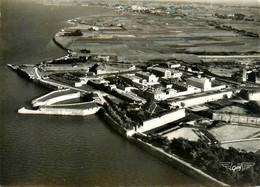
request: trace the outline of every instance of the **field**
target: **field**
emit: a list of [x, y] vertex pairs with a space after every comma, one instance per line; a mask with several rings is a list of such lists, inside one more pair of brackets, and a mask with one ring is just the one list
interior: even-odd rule
[[193, 131], [196, 129], [190, 128], [182, 128], [168, 133], [166, 134], [163, 135], [169, 139], [169, 140], [175, 138], [179, 138], [181, 137], [187, 139], [191, 141], [197, 141], [199, 139], [198, 135]]
[[[117, 56], [118, 61], [123, 62], [142, 62], [157, 59], [174, 59], [177, 55], [179, 59], [184, 60], [187, 55], [192, 56], [187, 60], [194, 63], [199, 62], [201, 57], [196, 56], [201, 54], [206, 55], [226, 53], [243, 53], [253, 51], [260, 52], [258, 45], [259, 40], [254, 38], [241, 35], [232, 31], [223, 30], [210, 26], [205, 19], [199, 19], [191, 15], [177, 19], [170, 16], [158, 16], [147, 14], [138, 14], [130, 12], [110, 12], [110, 13], [93, 16], [77, 18], [73, 21], [75, 25], [72, 27], [66, 28], [55, 36], [56, 41], [70, 50], [78, 51], [86, 48], [91, 51], [91, 54], [97, 55], [110, 55]], [[77, 29], [80, 29], [84, 35], [79, 37], [67, 36], [63, 36], [63, 33], [72, 31]], [[251, 22], [251, 27], [253, 27]]]
[[230, 143], [226, 144], [221, 145], [223, 146], [221, 147], [226, 148], [232, 147], [237, 149], [241, 149], [241, 150], [243, 149], [247, 151], [248, 152], [259, 152], [260, 148], [260, 140], [257, 141], [243, 142]]
[[240, 69], [235, 68], [229, 69], [225, 68], [225, 70], [223, 67], [219, 67], [211, 66], [208, 70], [214, 74], [220, 76], [231, 77], [233, 73], [239, 70]]
[[[259, 138], [260, 132], [260, 128], [258, 127], [241, 126], [237, 125], [227, 124], [220, 127], [217, 127], [210, 130], [210, 131], [216, 138], [216, 139], [220, 141], [220, 142], [230, 140], [238, 140], [252, 138]], [[225, 148], [232, 147], [246, 150], [247, 151], [251, 151], [255, 152], [259, 150], [260, 148], [260, 140], [253, 140], [255, 141], [235, 142], [222, 144], [221, 146]]]

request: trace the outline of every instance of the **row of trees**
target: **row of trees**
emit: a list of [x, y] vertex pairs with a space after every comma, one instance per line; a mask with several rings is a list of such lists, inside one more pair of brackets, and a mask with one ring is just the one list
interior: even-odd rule
[[[247, 153], [245, 150], [239, 151], [231, 147], [229, 149], [225, 149], [216, 144], [210, 145], [201, 140], [196, 142], [187, 140], [183, 138], [169, 140], [165, 137], [157, 135], [150, 135], [146, 137], [141, 135], [136, 134], [134, 138], [139, 138], [157, 147], [163, 148], [168, 153], [177, 155], [193, 165], [217, 179], [230, 184], [235, 185], [260, 185], [260, 179], [259, 175], [260, 171], [260, 155], [257, 155], [251, 152]], [[245, 162], [251, 162], [255, 164], [254, 166], [247, 169], [243, 171], [239, 171], [235, 172], [227, 169], [219, 164], [222, 162], [229, 162], [235, 165]]]
[[260, 113], [260, 105], [255, 101], [250, 101], [245, 104], [245, 108], [252, 113], [255, 114], [259, 115]]
[[87, 57], [85, 56], [81, 56], [77, 58], [60, 59], [52, 60], [51, 64], [76, 64], [81, 62], [85, 62], [88, 61]]
[[[149, 101], [145, 104], [140, 106], [139, 104], [131, 104], [131, 105], [126, 101], [119, 103], [115, 103], [114, 101], [107, 97], [106, 99], [109, 105], [107, 106], [108, 113], [114, 116], [115, 116], [116, 121], [120, 123], [121, 124], [128, 124], [127, 126], [131, 127], [126, 129], [131, 129], [134, 127], [140, 127], [144, 121], [151, 118], [152, 117], [157, 117], [159, 114], [158, 110], [159, 111], [163, 111], [160, 107], [156, 105], [155, 104], [154, 101]], [[150, 110], [151, 105], [155, 105], [155, 109], [155, 114], [152, 114], [151, 109]]]
[[222, 19], [226, 19], [241, 20], [250, 21], [254, 21], [253, 17], [250, 17], [250, 20], [245, 14], [239, 13], [237, 13], [233, 15], [221, 14], [216, 13], [215, 16]]
[[[220, 24], [218, 21], [209, 20], [211, 21], [208, 21], [208, 24], [211, 26], [215, 26], [215, 28], [220, 29], [231, 31], [236, 31], [234, 32], [240, 33], [246, 36], [254, 37], [259, 38], [259, 34], [257, 33], [252, 32], [241, 29], [235, 28], [231, 26], [227, 25]], [[258, 53], [256, 52], [254, 51], [254, 53]]]
[[120, 107], [110, 99], [108, 98], [106, 98], [107, 102], [108, 103], [104, 105], [104, 108], [109, 115], [118, 123], [124, 128], [130, 130], [134, 128], [137, 125], [136, 122], [132, 121], [126, 114], [126, 110], [125, 110]]
[[246, 36], [254, 37], [259, 38], [259, 34], [257, 33], [255, 33], [241, 29], [235, 28], [231, 26], [227, 25], [221, 25], [223, 26], [218, 25], [218, 26], [215, 27], [218, 28], [226, 30], [233, 31], [234, 31], [238, 33], [241, 33]]
[[83, 34], [80, 29], [76, 29], [75, 31], [72, 31], [68, 33], [64, 33], [64, 36], [83, 36]]
[[57, 74], [52, 74], [48, 76], [51, 78], [51, 79], [60, 81], [70, 85], [74, 85], [74, 83], [80, 81], [79, 77], [81, 77], [81, 75], [76, 73], [77, 74], [69, 73], [55, 73]]

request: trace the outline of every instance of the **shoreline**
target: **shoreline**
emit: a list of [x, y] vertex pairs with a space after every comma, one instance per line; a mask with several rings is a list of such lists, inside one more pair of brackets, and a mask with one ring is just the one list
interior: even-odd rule
[[[133, 138], [132, 135], [136, 133], [133, 129], [128, 131], [122, 127], [109, 116], [106, 112], [104, 108], [102, 108], [96, 113], [100, 116], [101, 116], [105, 123], [106, 123], [115, 130], [115, 132], [119, 133], [122, 137], [124, 137], [130, 142], [134, 144], [143, 150], [163, 161], [182, 172], [183, 173], [195, 179], [205, 185], [210, 186], [231, 186], [222, 182], [194, 167], [177, 156], [175, 155], [171, 155], [158, 148], [153, 146], [154, 145], [149, 144], [138, 139]], [[53, 85], [48, 82], [43, 81], [45, 80], [39, 79], [31, 78], [28, 74], [22, 70], [17, 66], [15, 66], [8, 64], [8, 67], [23, 77], [33, 82], [34, 83], [53, 89], [59, 89], [59, 85]]]
[[68, 52], [68, 49], [66, 48], [56, 40], [55, 36], [54, 35], [52, 39], [55, 44], [59, 47], [67, 52]]
[[[52, 84], [48, 83], [41, 79], [39, 79], [31, 78], [28, 73], [27, 73], [22, 70], [17, 66], [15, 66], [11, 64], [7, 64], [7, 66], [19, 75], [24, 78], [38, 85], [40, 85], [53, 90], [60, 89], [62, 88], [57, 85]], [[65, 86], [64, 88], [66, 88]]]
[[176, 169], [177, 169], [183, 173], [207, 186], [231, 186], [227, 184], [218, 180], [211, 176], [192, 166], [191, 164], [186, 162], [180, 158], [178, 156], [169, 154], [158, 148], [152, 145], [142, 141], [140, 139], [136, 139], [131, 136], [127, 136], [127, 130], [123, 128], [116, 122], [106, 113], [105, 109], [101, 108], [101, 109], [97, 114], [102, 117], [102, 118], [106, 124], [107, 124], [111, 127], [119, 134], [125, 138], [130, 142], [137, 146], [141, 149], [150, 154], [170, 165]]
[[[164, 151], [161, 147], [157, 147], [145, 141], [140, 139], [133, 136], [131, 136], [138, 132], [133, 130], [128, 130], [124, 128], [124, 124], [126, 121], [121, 122], [119, 123], [113, 119], [113, 114], [111, 117], [106, 111], [105, 107], [100, 107], [101, 109], [96, 113], [103, 118], [101, 119], [116, 131], [115, 132], [119, 133], [123, 137], [127, 138], [128, 141], [134, 144], [143, 150], [161, 160], [182, 172], [183, 173], [207, 186], [231, 186], [212, 177], [201, 170], [189, 163], [190, 161], [189, 159], [187, 163], [183, 158], [186, 156], [180, 157], [175, 154], [170, 154], [166, 151]], [[44, 78], [40, 77], [36, 71], [32, 74], [25, 69], [21, 66], [14, 66], [8, 64], [8, 68], [9, 67], [23, 77], [35, 83], [52, 89], [57, 89], [64, 88], [67, 86], [58, 83], [49, 81]], [[72, 50], [68, 49], [71, 47], [67, 43], [63, 44], [63, 40], [59, 40], [60, 35], [58, 33], [52, 37], [53, 42], [60, 48], [64, 50], [69, 54]], [[220, 57], [216, 56], [207, 54], [204, 55], [202, 54], [203, 57], [207, 58]], [[24, 108], [20, 109], [20, 113], [29, 113], [30, 111]], [[45, 112], [44, 110], [43, 114], [50, 114]]]

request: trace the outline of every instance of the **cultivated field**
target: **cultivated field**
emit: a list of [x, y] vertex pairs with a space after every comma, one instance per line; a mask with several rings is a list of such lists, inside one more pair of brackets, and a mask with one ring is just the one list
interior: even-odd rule
[[209, 55], [213, 53], [219, 54], [224, 53], [243, 53], [253, 51], [260, 52], [258, 39], [241, 35], [232, 31], [222, 30], [209, 25], [205, 19], [199, 19], [191, 15], [178, 19], [168, 16], [158, 16], [146, 14], [135, 14], [131, 12], [111, 12], [102, 15], [77, 18], [74, 20], [75, 26], [69, 28], [65, 28], [64, 32], [70, 31], [78, 29], [82, 30], [83, 36], [78, 37], [68, 36], [62, 36], [63, 32], [59, 32], [55, 38], [60, 44], [72, 50], [78, 51], [86, 48], [91, 51], [91, 54], [114, 55], [118, 57], [118, 61], [129, 62], [142, 62], [155, 59], [162, 59], [166, 60], [178, 57], [183, 60], [187, 56], [191, 56], [187, 62], [198, 62], [201, 60], [196, 55]]

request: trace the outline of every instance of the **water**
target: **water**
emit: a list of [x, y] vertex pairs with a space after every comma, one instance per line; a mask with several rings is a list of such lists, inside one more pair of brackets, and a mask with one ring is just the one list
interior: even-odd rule
[[52, 37], [58, 30], [67, 25], [65, 20], [84, 15], [90, 15], [100, 12], [113, 11], [105, 8], [43, 6], [28, 1], [0, 0], [1, 12], [1, 26], [0, 31], [1, 35], [0, 48], [0, 139], [1, 157], [1, 168], [0, 173], [1, 185], [38, 185], [43, 184], [66, 185], [85, 185], [89, 186], [98, 185], [107, 186], [130, 185], [178, 185], [183, 184], [189, 186], [198, 184], [197, 182], [168, 165], [146, 153], [120, 136], [97, 116], [80, 117], [17, 115], [17, 109], [23, 106], [29, 106], [31, 100], [50, 91], [49, 89], [38, 86], [22, 78], [6, 67], [7, 63], [19, 64], [28, 63], [38, 63], [42, 61], [65, 55], [65, 52], [53, 44]]

